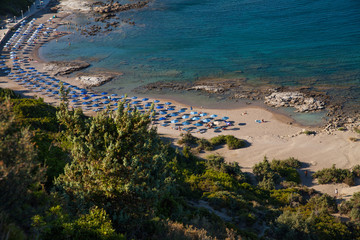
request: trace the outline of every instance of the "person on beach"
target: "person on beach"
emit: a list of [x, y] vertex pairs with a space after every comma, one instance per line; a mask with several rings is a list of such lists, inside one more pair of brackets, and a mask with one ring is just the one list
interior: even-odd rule
[[305, 171], [304, 174], [305, 172], [305, 177], [307, 177], [308, 173], [308, 171], [306, 169]]
[[338, 197], [338, 190], [339, 189], [335, 188], [335, 196]]

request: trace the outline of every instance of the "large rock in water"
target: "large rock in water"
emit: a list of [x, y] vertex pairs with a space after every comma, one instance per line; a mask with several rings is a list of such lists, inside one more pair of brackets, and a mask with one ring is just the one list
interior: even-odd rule
[[91, 74], [79, 76], [75, 79], [79, 81], [86, 87], [92, 87], [99, 86], [107, 82], [112, 80], [115, 76], [110, 74]]
[[307, 97], [303, 94], [299, 92], [275, 92], [270, 95], [266, 97], [265, 98], [265, 104], [267, 104], [274, 107], [295, 107], [297, 110], [297, 112], [309, 112], [324, 109], [325, 105], [325, 103], [321, 101], [315, 99], [311, 97]]
[[90, 65], [89, 63], [82, 61], [72, 61], [68, 62], [64, 61], [52, 61], [50, 62], [45, 64], [44, 69], [46, 71], [50, 71], [55, 75], [64, 75], [69, 74], [76, 71], [89, 67]]

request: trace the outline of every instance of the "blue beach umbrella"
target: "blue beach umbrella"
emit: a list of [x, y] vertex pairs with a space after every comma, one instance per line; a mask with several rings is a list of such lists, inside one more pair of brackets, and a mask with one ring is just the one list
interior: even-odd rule
[[167, 120], [166, 119], [165, 117], [161, 117], [160, 119], [159, 117], [159, 121]]
[[159, 103], [161, 101], [157, 100], [154, 100], [154, 103]]
[[95, 104], [93, 105], [91, 106], [93, 107], [99, 107], [99, 104]]
[[209, 115], [206, 113], [202, 113], [199, 115], [203, 117]]
[[183, 115], [182, 118], [184, 119], [188, 119], [189, 117], [189, 115]]
[[83, 100], [87, 100], [91, 98], [87, 96], [82, 98]]
[[75, 94], [70, 97], [74, 98], [78, 98], [79, 96]]
[[155, 109], [161, 109], [165, 108], [161, 105], [159, 105], [155, 107], [157, 108]]
[[46, 92], [53, 92], [51, 91], [53, 90], [50, 89], [46, 90]]
[[159, 114], [163, 115], [168, 113], [165, 111], [161, 111], [160, 110]]
[[212, 118], [215, 118], [219, 115], [213, 114], [209, 116]]
[[76, 91], [70, 91], [70, 94], [76, 94]]
[[200, 120], [200, 118], [198, 117], [192, 117], [194, 118], [190, 118], [194, 121]]
[[100, 98], [102, 99], [108, 99], [108, 97], [104, 96], [102, 97]]
[[75, 103], [79, 101], [76, 99], [72, 100], [71, 102]]
[[202, 122], [207, 123], [211, 121], [210, 119], [203, 119]]
[[198, 114], [198, 112], [193, 111], [189, 114], [194, 115]]
[[130, 99], [137, 99], [137, 97], [135, 96]]
[[229, 118], [230, 117], [226, 117], [226, 116], [221, 119], [223, 120], [228, 120]]
[[178, 116], [178, 113], [171, 113], [170, 116], [173, 117]]
[[176, 119], [172, 120], [171, 119], [171, 123], [175, 123], [180, 122]]
[[97, 97], [99, 95], [95, 94], [92, 94], [91, 97]]
[[104, 104], [109, 104], [111, 102], [107, 100], [102, 103]]
[[193, 125], [198, 126], [203, 126], [203, 124], [201, 123], [196, 123]]
[[166, 102], [165, 105], [171, 105], [173, 103], [169, 102]]
[[148, 107], [150, 107], [152, 104], [151, 103], [147, 103], [143, 106]]
[[186, 111], [183, 109], [181, 109], [177, 112], [182, 113]]
[[112, 97], [118, 96], [118, 94], [111, 94]]
[[117, 102], [112, 105], [114, 106], [118, 106], [118, 103]]
[[191, 123], [186, 121], [181, 124], [183, 125], [190, 125]]
[[139, 110], [143, 110], [144, 108], [140, 106], [138, 108]]
[[146, 101], [150, 99], [147, 98], [143, 98], [142, 101]]
[[171, 107], [166, 110], [171, 111], [176, 110], [173, 108]]
[[107, 95], [109, 93], [105, 92], [102, 92], [101, 95]]

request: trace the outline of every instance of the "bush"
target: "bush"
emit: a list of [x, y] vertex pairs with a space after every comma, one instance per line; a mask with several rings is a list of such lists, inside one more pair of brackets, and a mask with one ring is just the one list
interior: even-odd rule
[[199, 152], [203, 150], [210, 151], [214, 150], [213, 149], [213, 145], [207, 140], [203, 138], [199, 139], [197, 139], [196, 143], [198, 144], [197, 151]]
[[360, 134], [360, 128], [358, 127], [354, 127], [354, 131], [359, 134]]
[[214, 137], [210, 139], [211, 144], [214, 146], [216, 146], [221, 145], [226, 143], [226, 136], [224, 135], [221, 135]]
[[294, 158], [290, 158], [282, 161], [273, 159], [271, 163], [265, 157], [263, 162], [254, 165], [253, 170], [254, 175], [258, 178], [259, 182], [259, 186], [260, 186], [266, 189], [273, 189], [274, 186], [281, 182], [281, 177], [283, 181], [292, 182], [298, 184], [301, 182], [299, 174], [293, 166], [300, 167], [300, 162]]
[[302, 134], [309, 135], [316, 135], [316, 131], [304, 130], [306, 131], [301, 132]]
[[185, 132], [187, 133], [181, 133], [180, 135], [181, 137], [182, 138], [178, 140], [178, 144], [183, 144], [188, 146], [193, 145], [195, 145], [197, 142], [198, 138], [194, 137], [190, 132]]
[[352, 174], [353, 172], [354, 176], [359, 178], [360, 176], [360, 165], [355, 165], [352, 169]]
[[207, 159], [206, 163], [208, 167], [208, 168], [225, 173], [226, 173], [234, 177], [239, 181], [244, 182], [246, 179], [245, 175], [241, 170], [241, 168], [237, 162], [231, 163], [226, 163], [223, 157], [219, 155], [217, 155], [211, 154], [213, 155], [209, 155], [205, 158]]
[[227, 135], [226, 138], [226, 144], [227, 144], [229, 149], [231, 150], [236, 149], [238, 149], [245, 146], [245, 141], [237, 138], [231, 135]]
[[237, 138], [232, 135], [220, 135], [210, 139], [210, 143], [214, 146], [218, 146], [223, 144], [227, 144], [229, 149], [231, 150], [236, 149], [238, 149], [245, 146], [246, 144], [245, 140], [242, 140]]
[[319, 171], [313, 174], [313, 177], [317, 179], [319, 183], [319, 184], [334, 183], [345, 183], [349, 185], [349, 186], [353, 186], [354, 182], [354, 176], [352, 172], [349, 171], [351, 170], [345, 169], [340, 169], [336, 168], [334, 163], [334, 165], [330, 168], [326, 168]]
[[345, 131], [348, 130], [344, 127], [339, 127], [338, 130], [341, 131]]

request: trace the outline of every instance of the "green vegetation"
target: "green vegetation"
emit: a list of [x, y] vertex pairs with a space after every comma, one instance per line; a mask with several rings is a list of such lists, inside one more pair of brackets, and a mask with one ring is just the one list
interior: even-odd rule
[[[344, 183], [350, 186], [354, 186], [354, 173], [347, 169], [342, 169], [336, 168], [334, 163], [334, 165], [330, 168], [326, 168], [319, 171], [313, 174], [313, 177], [317, 179], [320, 184], [333, 183]], [[355, 168], [358, 169], [358, 168], [359, 167]], [[358, 171], [357, 169], [356, 172]]]
[[301, 134], [310, 135], [316, 135], [316, 131], [304, 130], [306, 131], [301, 132]]
[[209, 141], [203, 138], [198, 138], [192, 135], [192, 134], [188, 132], [180, 135], [182, 138], [177, 142], [180, 144], [185, 145], [190, 147], [194, 147], [197, 152], [200, 152], [204, 150], [208, 151], [212, 151], [216, 147], [220, 145], [226, 144], [230, 150], [237, 149], [241, 148], [246, 146], [246, 141], [244, 140], [239, 139], [231, 135], [221, 135], [214, 137]]
[[[100, 113], [94, 117], [87, 117], [79, 110], [69, 110], [65, 101], [57, 108], [53, 108], [36, 99], [21, 99], [9, 91], [0, 100], [0, 239], [191, 239], [360, 239], [360, 195], [356, 193], [350, 201], [337, 205], [333, 197], [316, 194], [314, 190], [299, 186], [300, 179], [296, 169], [300, 168], [300, 162], [295, 159], [264, 161], [254, 166], [253, 171], [260, 184], [251, 184], [251, 175], [243, 173], [238, 163], [227, 163], [221, 155], [213, 154], [202, 159], [194, 155], [190, 147], [206, 147], [238, 141], [231, 136], [219, 136], [209, 141], [186, 136], [182, 152], [164, 143], [150, 123], [149, 114], [128, 113], [121, 102], [117, 111], [113, 113]], [[343, 214], [351, 219], [347, 222], [342, 222], [332, 215], [339, 210]], [[352, 171], [353, 175], [359, 176], [360, 166], [355, 166]]]
[[296, 169], [300, 168], [300, 162], [294, 158], [290, 158], [285, 160], [272, 160], [270, 163], [265, 156], [264, 161], [257, 164], [253, 167], [253, 173], [257, 178], [259, 182], [259, 186], [264, 189], [275, 189], [276, 185], [283, 183], [287, 184], [287, 183], [291, 182], [296, 185], [300, 183], [300, 178], [299, 174]]
[[360, 134], [360, 128], [358, 127], [354, 127], [354, 131], [359, 134]]
[[2, 0], [0, 3], [0, 16], [4, 16], [9, 14], [19, 16], [21, 15], [21, 10], [25, 11], [23, 12], [27, 11], [29, 5], [30, 7], [34, 2], [34, 0]]

